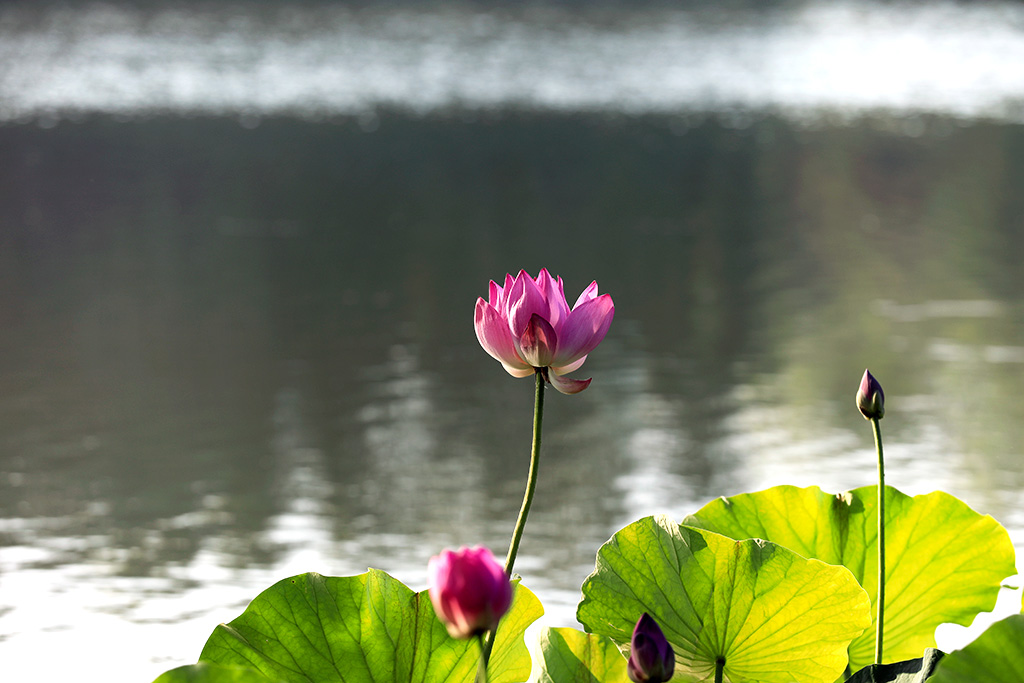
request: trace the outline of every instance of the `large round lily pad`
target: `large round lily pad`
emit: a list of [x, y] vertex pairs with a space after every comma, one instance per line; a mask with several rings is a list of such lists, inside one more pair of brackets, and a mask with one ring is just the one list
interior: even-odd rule
[[[1015, 573], [1013, 545], [1006, 530], [990, 516], [981, 515], [955, 497], [941, 491], [912, 497], [886, 486], [886, 594], [883, 662], [914, 659], [935, 645], [934, 630], [941, 623], [969, 624], [979, 612], [993, 610], [1002, 580]], [[683, 523], [724, 534], [734, 539], [759, 538], [780, 544], [804, 556], [848, 567], [871, 598], [873, 620], [877, 595], [877, 487], [870, 486], [839, 494], [828, 494], [815, 487], [780, 486], [759, 492], [716, 499], [685, 519]], [[851, 668], [855, 671], [874, 661], [874, 623], [850, 647]]]
[[[238, 618], [216, 628], [204, 647], [200, 660], [223, 665], [251, 667], [273, 680], [294, 683], [472, 683], [476, 673], [480, 650], [477, 640], [453, 640], [435, 614], [426, 591], [416, 593], [383, 571], [371, 570], [361, 575], [349, 577], [325, 577], [311, 572], [280, 581], [259, 595]], [[511, 608], [501, 622], [492, 653], [490, 683], [520, 683], [529, 679], [531, 660], [523, 639], [525, 628], [543, 613], [539, 602], [529, 590], [517, 584]]]
[[718, 659], [724, 662], [724, 680], [734, 683], [832, 683], [847, 665], [847, 646], [870, 624], [869, 599], [848, 569], [805, 558], [771, 542], [755, 540], [737, 541], [715, 533], [677, 524], [665, 517], [646, 517], [620, 530], [599, 550], [595, 572], [583, 583], [583, 599], [578, 608], [578, 618], [588, 631], [610, 637], [622, 646], [629, 642], [634, 625], [643, 612], [649, 613], [660, 626], [676, 654], [676, 680], [703, 680], [713, 677]]

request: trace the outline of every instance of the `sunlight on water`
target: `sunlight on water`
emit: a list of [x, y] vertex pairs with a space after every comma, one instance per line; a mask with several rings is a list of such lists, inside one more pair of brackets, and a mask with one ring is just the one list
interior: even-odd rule
[[366, 113], [369, 127], [376, 107], [426, 113], [449, 109], [525, 108], [548, 111], [661, 112], [772, 110], [797, 118], [826, 114], [842, 118], [865, 112], [932, 113], [1022, 121], [1024, 110], [1024, 6], [1008, 3], [871, 4], [843, 2], [785, 6], [767, 11], [676, 11], [661, 9], [501, 10], [459, 8], [354, 10], [341, 6], [182, 5], [177, 9], [139, 10], [108, 5], [51, 9], [0, 7], [0, 121], [39, 119], [46, 126], [60, 117], [102, 112], [133, 116], [158, 113], [236, 115], [247, 125], [257, 125], [261, 116], [286, 114], [313, 118]]

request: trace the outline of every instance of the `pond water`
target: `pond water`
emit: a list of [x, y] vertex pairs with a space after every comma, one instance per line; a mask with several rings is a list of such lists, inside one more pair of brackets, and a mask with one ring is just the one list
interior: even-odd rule
[[[1022, 49], [1024, 28], [1013, 6], [810, 6], [720, 18], [711, 56], [693, 47], [686, 13], [665, 25], [640, 12], [622, 29], [613, 10], [588, 17], [555, 59], [551, 84], [529, 77], [507, 84], [500, 72], [537, 51], [535, 25], [565, 29], [569, 10], [511, 17], [481, 10], [434, 9], [429, 22], [315, 5], [291, 11], [295, 25], [267, 20], [267, 4], [222, 10], [200, 5], [162, 11], [96, 6], [0, 10], [0, 102], [0, 410], [0, 659], [8, 676], [54, 680], [96, 670], [111, 680], [150, 680], [167, 668], [195, 660], [213, 626], [236, 616], [259, 590], [294, 573], [354, 574], [378, 566], [420, 590], [428, 558], [444, 547], [483, 542], [503, 553], [517, 513], [528, 464], [533, 382], [511, 378], [478, 347], [471, 324], [474, 300], [507, 271], [549, 269], [563, 277], [571, 299], [594, 279], [617, 302], [613, 329], [576, 376], [595, 378], [580, 396], [548, 394], [541, 478], [517, 569], [546, 606], [546, 625], [573, 625], [578, 592], [600, 544], [625, 523], [655, 512], [680, 518], [714, 497], [786, 483], [837, 491], [873, 483], [872, 433], [852, 403], [861, 374], [869, 366], [886, 389], [887, 482], [910, 494], [945, 489], [1008, 526], [1020, 554], [1024, 543], [1024, 184], [1024, 130], [1013, 114], [1020, 70], [989, 65], [985, 82], [932, 99], [853, 102], [871, 92], [796, 79], [811, 95], [695, 96], [688, 75], [651, 89], [610, 65], [652, 71], [629, 49], [663, 38], [702, 55], [701, 77], [740, 91], [747, 57], [812, 20], [885, 41], [912, 25], [926, 46], [935, 12], [962, 11], [959, 37], [969, 46], [983, 29], [1005, 38], [1004, 55]], [[436, 49], [470, 70], [445, 82], [381, 95], [366, 85], [404, 79]], [[354, 16], [353, 36], [404, 45], [416, 58], [377, 46], [332, 52], [326, 17]], [[374, 48], [385, 66], [380, 79], [345, 71]], [[939, 646], [958, 647], [978, 631], [943, 626]], [[104, 65], [121, 65], [123, 91], [104, 87]], [[498, 76], [475, 73], [489, 39]], [[135, 101], [129, 91], [160, 77], [170, 79]], [[1019, 610], [1020, 591], [1006, 591], [1001, 613]], [[204, 36], [193, 22], [205, 12], [217, 17]], [[208, 51], [181, 51], [189, 34]], [[735, 80], [706, 76], [715, 63]]]
[[864, 110], [895, 110], [1024, 121], [1024, 6], [1006, 2], [957, 3], [761, 2], [680, 3], [681, 10], [656, 1], [576, 3], [571, 0], [519, 3], [494, 1], [358, 3], [304, 2], [165, 2], [140, 0], [141, 5], [18, 3], [0, 9], [0, 120], [54, 120], [62, 115], [94, 111], [133, 116], [143, 113], [205, 113], [241, 116], [249, 124], [270, 113], [317, 119], [339, 114], [372, 116], [381, 105], [419, 114], [444, 109], [530, 108], [564, 112], [595, 111], [626, 113], [767, 109], [793, 117], [817, 116], [824, 110], [838, 120]]

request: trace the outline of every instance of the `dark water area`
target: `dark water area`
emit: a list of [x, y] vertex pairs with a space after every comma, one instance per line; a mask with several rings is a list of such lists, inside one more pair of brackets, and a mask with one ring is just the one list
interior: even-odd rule
[[[575, 376], [595, 378], [589, 390], [573, 398], [549, 393], [541, 481], [518, 568], [556, 625], [570, 625], [577, 593], [600, 543], [633, 518], [661, 511], [680, 517], [714, 497], [788, 482], [839, 491], [874, 481], [871, 434], [852, 402], [862, 371], [868, 365], [885, 386], [888, 481], [911, 495], [944, 488], [1004, 523], [1024, 547], [1024, 270], [1024, 126], [929, 117], [864, 119], [846, 126], [800, 125], [774, 116], [648, 116], [463, 112], [418, 117], [382, 112], [310, 123], [288, 118], [87, 118], [58, 125], [0, 125], [0, 580], [0, 657], [15, 661], [101, 625], [138, 642], [141, 678], [197, 656], [208, 632], [272, 581], [303, 570], [342, 575], [377, 566], [422, 589], [427, 559], [445, 546], [485, 542], [503, 553], [520, 502], [528, 461], [533, 382], [510, 378], [477, 344], [471, 323], [474, 300], [506, 272], [545, 267], [564, 278], [570, 301], [593, 279], [616, 300], [616, 319], [607, 338]], [[39, 599], [54, 608], [37, 618]]]

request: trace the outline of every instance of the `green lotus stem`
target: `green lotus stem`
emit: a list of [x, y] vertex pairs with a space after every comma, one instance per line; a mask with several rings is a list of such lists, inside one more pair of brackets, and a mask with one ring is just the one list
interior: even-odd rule
[[475, 683], [487, 683], [487, 665], [490, 653], [490, 649], [485, 642], [485, 635], [480, 633], [477, 638], [481, 651], [481, 655], [479, 660]]
[[[504, 567], [506, 574], [511, 578], [514, 565], [536, 489], [540, 453], [543, 416], [544, 390], [546, 368], [541, 368], [536, 371], [535, 405], [530, 467], [528, 477], [527, 486], [519, 515], [515, 527]], [[493, 629], [486, 637], [486, 643], [483, 647], [482, 661], [485, 668], [494, 644], [497, 629]]]
[[720, 657], [716, 659], [715, 683], [723, 683], [724, 669], [725, 662], [724, 658]]
[[878, 529], [878, 577], [875, 664], [882, 664], [883, 648], [883, 633], [885, 590], [885, 530], [884, 526], [885, 514], [884, 508], [885, 498], [884, 465], [882, 440], [878, 418], [872, 418], [871, 421], [873, 429], [878, 461], [877, 525]]
[[511, 577], [528, 516], [533, 500], [536, 487], [540, 453], [543, 416], [544, 388], [546, 368], [536, 370], [536, 381], [534, 420], [531, 459], [526, 491], [508, 552], [504, 567], [507, 574]]

